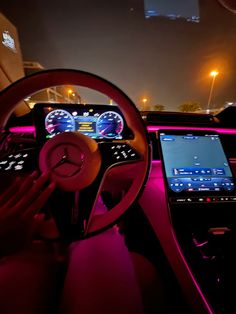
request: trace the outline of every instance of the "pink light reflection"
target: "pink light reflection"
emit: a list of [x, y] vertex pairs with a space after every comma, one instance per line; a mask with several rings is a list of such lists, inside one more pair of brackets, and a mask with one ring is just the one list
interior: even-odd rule
[[161, 165], [161, 160], [152, 160], [152, 165]]

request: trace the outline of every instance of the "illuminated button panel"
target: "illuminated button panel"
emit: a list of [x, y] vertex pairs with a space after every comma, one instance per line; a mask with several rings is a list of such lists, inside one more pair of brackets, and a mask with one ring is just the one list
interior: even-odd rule
[[233, 180], [231, 178], [211, 177], [199, 177], [193, 178], [189, 177], [191, 178], [172, 178], [168, 179], [168, 182], [171, 190], [175, 192], [181, 192], [185, 190], [190, 192], [193, 191], [231, 191], [235, 188]]
[[13, 153], [0, 158], [0, 171], [3, 172], [13, 172], [30, 171], [35, 169], [36, 161], [35, 163], [36, 159], [35, 155], [36, 153], [34, 149], [23, 150], [19, 152]]
[[116, 163], [130, 161], [135, 161], [140, 159], [140, 156], [138, 152], [128, 144], [118, 143], [101, 143], [100, 146], [102, 147], [102, 151], [104, 155], [105, 160], [113, 164]]
[[232, 202], [236, 202], [236, 196], [210, 196], [198, 197], [194, 196], [196, 197], [176, 197], [170, 198], [170, 203], [175, 204], [182, 204], [201, 203], [219, 203]]

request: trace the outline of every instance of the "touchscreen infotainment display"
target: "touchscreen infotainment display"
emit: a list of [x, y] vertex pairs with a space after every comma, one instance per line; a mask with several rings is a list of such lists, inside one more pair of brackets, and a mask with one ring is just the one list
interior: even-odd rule
[[215, 192], [229, 192], [234, 191], [234, 179], [227, 159], [223, 149], [219, 135], [213, 132], [209, 133], [196, 133], [185, 132], [187, 133], [163, 132], [160, 131], [159, 134], [161, 149], [166, 179], [169, 190], [176, 193], [185, 192], [206, 192], [210, 191]]

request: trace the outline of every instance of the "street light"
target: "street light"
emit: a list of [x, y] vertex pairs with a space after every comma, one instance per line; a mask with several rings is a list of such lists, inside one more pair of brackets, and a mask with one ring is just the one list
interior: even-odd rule
[[67, 94], [68, 92], [68, 102], [70, 102], [70, 96], [73, 92], [72, 89], [68, 89]]
[[210, 90], [208, 101], [207, 106], [207, 110], [209, 113], [210, 109], [210, 105], [213, 93], [214, 86], [216, 77], [219, 73], [217, 70], [214, 70], [210, 72], [210, 77], [211, 75], [212, 79]]
[[146, 104], [148, 100], [147, 98], [142, 98], [143, 108], [144, 111], [146, 108]]

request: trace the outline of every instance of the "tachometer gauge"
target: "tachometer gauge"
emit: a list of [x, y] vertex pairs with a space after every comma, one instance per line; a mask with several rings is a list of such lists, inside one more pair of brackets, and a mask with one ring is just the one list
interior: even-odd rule
[[119, 136], [123, 130], [124, 126], [124, 122], [122, 117], [121, 116], [121, 115], [116, 112], [112, 111], [107, 111], [100, 115], [97, 121], [97, 133], [101, 136], [105, 138], [114, 138], [119, 137]]
[[66, 132], [75, 131], [75, 122], [73, 117], [68, 111], [60, 109], [56, 109], [48, 113], [45, 119], [45, 127], [48, 133], [52, 135], [60, 134], [61, 133]]

